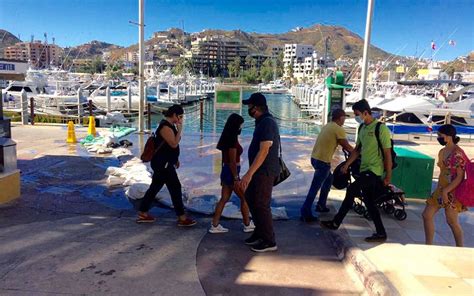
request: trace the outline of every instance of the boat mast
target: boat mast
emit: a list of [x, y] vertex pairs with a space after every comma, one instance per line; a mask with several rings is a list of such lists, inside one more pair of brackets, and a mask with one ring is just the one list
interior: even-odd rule
[[138, 22], [139, 30], [139, 119], [139, 128], [138, 132], [144, 132], [144, 106], [145, 102], [144, 89], [144, 0], [139, 0], [139, 24]]
[[364, 43], [363, 58], [362, 69], [361, 84], [360, 95], [360, 99], [365, 99], [366, 93], [367, 76], [368, 60], [368, 53], [370, 44], [371, 28], [373, 9], [373, 5], [375, 0], [368, 0], [368, 7], [367, 12], [366, 25]]

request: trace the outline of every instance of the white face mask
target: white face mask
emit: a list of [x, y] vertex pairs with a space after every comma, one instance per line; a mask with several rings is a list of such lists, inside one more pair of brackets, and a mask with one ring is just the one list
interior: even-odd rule
[[357, 122], [360, 124], [364, 123], [364, 120], [359, 116], [355, 116], [356, 123]]

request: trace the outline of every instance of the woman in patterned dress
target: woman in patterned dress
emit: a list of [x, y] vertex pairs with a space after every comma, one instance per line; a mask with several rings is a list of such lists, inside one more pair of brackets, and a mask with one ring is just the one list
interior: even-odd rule
[[468, 210], [454, 196], [456, 187], [462, 182], [465, 172], [466, 157], [464, 152], [457, 144], [460, 139], [456, 135], [456, 130], [453, 125], [447, 124], [440, 127], [438, 131], [438, 142], [444, 147], [439, 151], [437, 164], [440, 168], [440, 173], [437, 187], [430, 198], [426, 201], [426, 205], [423, 216], [425, 235], [425, 243], [432, 246], [435, 231], [434, 216], [441, 208], [445, 208], [446, 221], [453, 233], [456, 244], [459, 248], [463, 246], [463, 232], [458, 217], [459, 213]]

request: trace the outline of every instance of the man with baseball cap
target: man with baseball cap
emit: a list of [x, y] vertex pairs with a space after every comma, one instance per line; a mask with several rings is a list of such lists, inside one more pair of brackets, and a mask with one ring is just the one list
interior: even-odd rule
[[280, 137], [278, 126], [274, 118], [269, 112], [265, 96], [260, 93], [254, 93], [247, 100], [243, 100], [242, 103], [248, 106], [248, 114], [255, 119], [256, 124], [251, 143], [248, 150], [249, 168], [247, 172], [237, 184], [237, 189], [245, 192], [245, 196], [256, 227], [251, 237], [245, 240], [245, 244], [252, 246], [251, 250], [257, 252], [268, 252], [277, 250], [273, 228], [273, 222], [270, 204], [274, 180], [280, 173], [279, 158]]

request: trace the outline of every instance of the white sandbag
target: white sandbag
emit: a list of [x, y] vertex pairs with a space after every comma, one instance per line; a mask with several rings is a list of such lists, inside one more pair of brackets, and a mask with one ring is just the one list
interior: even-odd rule
[[128, 175], [125, 176], [125, 179], [123, 183], [124, 186], [130, 186], [136, 183], [146, 184], [148, 186], [151, 184], [152, 180], [151, 178], [142, 176], [136, 176], [128, 174]]
[[108, 187], [120, 185], [124, 182], [124, 178], [117, 176], [109, 175], [106, 182]]
[[135, 183], [128, 187], [127, 191], [126, 189], [126, 194], [129, 198], [134, 199], [139, 199], [143, 198], [146, 191], [148, 190], [149, 186], [148, 184], [139, 183]]
[[128, 171], [122, 168], [116, 167], [111, 166], [106, 169], [105, 175], [113, 176], [124, 177], [128, 175]]

